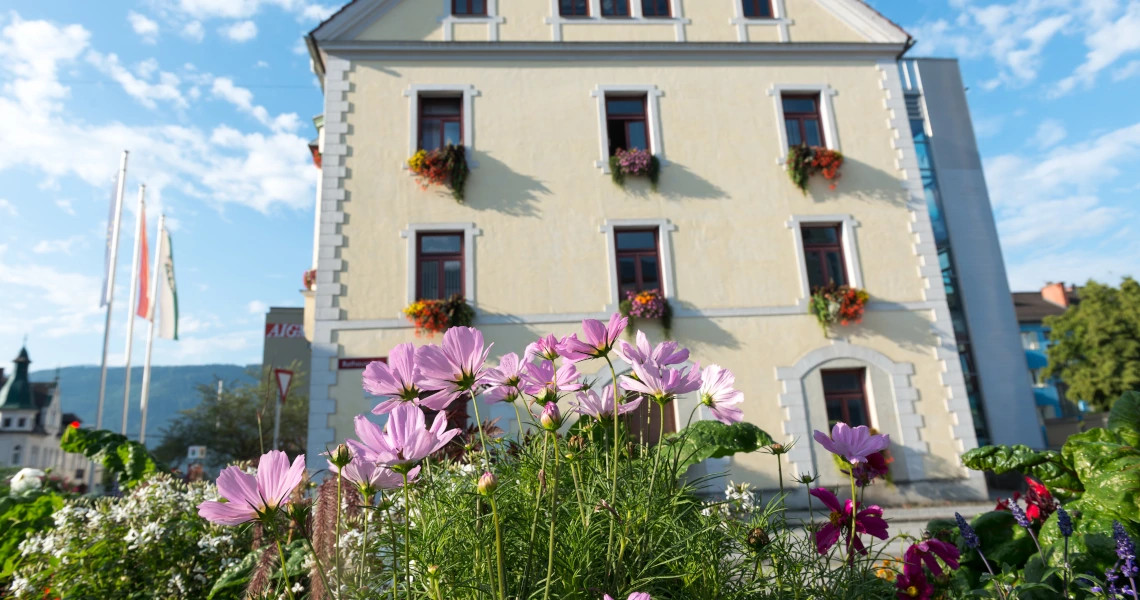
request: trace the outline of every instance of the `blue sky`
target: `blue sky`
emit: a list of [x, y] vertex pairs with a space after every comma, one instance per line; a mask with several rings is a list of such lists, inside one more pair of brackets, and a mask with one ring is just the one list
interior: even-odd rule
[[[335, 7], [334, 0], [126, 0], [115, 2], [8, 0], [0, 16], [0, 350], [0, 360], [13, 356], [26, 333], [35, 368], [98, 363], [104, 316], [97, 303], [102, 274], [104, 221], [120, 150], [132, 150], [111, 344], [112, 364], [122, 364], [137, 184], [147, 183], [149, 230], [153, 238], [158, 213], [165, 212], [171, 227], [178, 266], [182, 341], [156, 341], [154, 363], [259, 362], [265, 307], [300, 304], [301, 275], [311, 259], [313, 198], [316, 175], [306, 148], [322, 100], [299, 39]], [[1134, 271], [1140, 257], [1137, 163], [1140, 129], [1134, 98], [1140, 95], [1140, 0], [875, 0], [871, 3], [920, 40], [911, 54], [960, 57], [1011, 282], [1015, 289], [1034, 289], [1046, 281], [1115, 280]], [[137, 321], [135, 364], [139, 364], [145, 328]]]

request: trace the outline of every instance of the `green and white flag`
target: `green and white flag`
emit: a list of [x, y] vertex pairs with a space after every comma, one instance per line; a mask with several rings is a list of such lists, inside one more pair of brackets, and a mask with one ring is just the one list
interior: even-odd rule
[[158, 284], [159, 330], [159, 336], [166, 339], [177, 339], [178, 303], [172, 252], [171, 238], [168, 231], [164, 227], [160, 234], [160, 241], [161, 253], [158, 258], [161, 262], [159, 267]]

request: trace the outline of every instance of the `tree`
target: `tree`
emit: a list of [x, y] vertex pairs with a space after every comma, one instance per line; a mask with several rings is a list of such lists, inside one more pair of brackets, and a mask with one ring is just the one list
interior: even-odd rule
[[1091, 281], [1080, 289], [1080, 302], [1069, 307], [1063, 315], [1045, 318], [1044, 324], [1050, 328], [1050, 340], [1055, 343], [1048, 350], [1048, 365], [1043, 373], [1045, 377], [1059, 376], [1068, 387], [1068, 396], [1086, 401], [1103, 411], [1109, 409], [1116, 398], [1128, 391], [1140, 390], [1140, 282], [1125, 276], [1119, 288]]
[[[257, 384], [228, 385], [218, 394], [217, 381], [212, 385], [203, 384], [196, 387], [202, 401], [193, 408], [184, 411], [162, 430], [163, 440], [154, 452], [159, 459], [170, 464], [179, 464], [186, 458], [188, 446], [199, 445], [207, 447], [205, 466], [217, 468], [238, 460], [256, 460], [263, 452], [271, 449], [273, 440], [274, 404], [278, 397], [277, 383], [268, 369], [264, 369]], [[306, 452], [308, 409], [308, 390], [298, 364], [290, 366], [294, 373], [286, 404], [282, 407], [280, 433], [281, 449], [291, 456]]]

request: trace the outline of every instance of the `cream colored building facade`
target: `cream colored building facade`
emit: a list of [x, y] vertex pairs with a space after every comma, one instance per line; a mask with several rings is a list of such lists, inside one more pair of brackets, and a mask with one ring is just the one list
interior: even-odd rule
[[[452, 16], [453, 0], [355, 0], [319, 27], [307, 38], [324, 94], [321, 182], [317, 206], [316, 289], [306, 300], [313, 347], [309, 433], [309, 467], [323, 468], [319, 453], [352, 434], [352, 418], [375, 405], [361, 390], [362, 359], [382, 357], [398, 342], [422, 342], [400, 311], [417, 296], [417, 240], [423, 232], [455, 232], [462, 241], [462, 291], [477, 313], [475, 324], [494, 345], [493, 357], [522, 348], [541, 334], [578, 332], [582, 318], [607, 318], [620, 302], [614, 234], [630, 228], [656, 231], [661, 287], [675, 311], [671, 336], [692, 351], [693, 360], [734, 369], [746, 418], [784, 442], [798, 441], [784, 459], [784, 474], [822, 473], [825, 485], [844, 482], [810, 434], [829, 425], [821, 371], [861, 368], [869, 423], [892, 438], [894, 488], [874, 487], [884, 501], [983, 496], [984, 481], [961, 466], [958, 456], [977, 445], [906, 114], [897, 59], [910, 45], [909, 35], [858, 0], [771, 0], [768, 18], [745, 13], [750, 0], [667, 0], [668, 17], [646, 16], [651, 0], [630, 0], [628, 17], [602, 17], [602, 0], [581, 0], [590, 16], [559, 16], [562, 0], [485, 0], [486, 16]], [[864, 322], [825, 335], [806, 307], [809, 295], [802, 227], [833, 226], [840, 232], [847, 280], [872, 295]], [[421, 140], [421, 98], [451, 98], [462, 108], [459, 127], [472, 169], [462, 205], [441, 188], [422, 189], [404, 165]], [[783, 98], [814, 97], [825, 144], [846, 156], [836, 190], [816, 180], [805, 195], [790, 182], [783, 165], [788, 143]], [[644, 97], [649, 148], [662, 164], [658, 190], [636, 177], [619, 188], [609, 178], [608, 98]], [[766, 489], [777, 488], [775, 458], [757, 452], [706, 466]], [[604, 386], [610, 377], [595, 360], [579, 367]], [[684, 423], [694, 401], [675, 402], [676, 421]], [[664, 336], [659, 325], [639, 322], [655, 342]], [[514, 412], [503, 406], [495, 415], [509, 421]]]

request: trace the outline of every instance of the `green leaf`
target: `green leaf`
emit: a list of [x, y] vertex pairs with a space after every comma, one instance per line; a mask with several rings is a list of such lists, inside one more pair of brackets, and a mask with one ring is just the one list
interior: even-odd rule
[[745, 422], [726, 425], [718, 421], [709, 420], [695, 422], [680, 432], [669, 435], [666, 439], [666, 451], [671, 459], [679, 460], [679, 472], [683, 473], [687, 468], [710, 458], [721, 458], [744, 452], [752, 452], [762, 447], [773, 443], [771, 436], [753, 424]]
[[[1068, 558], [1074, 573], [1094, 573], [1103, 574], [1105, 569], [1116, 564], [1115, 542], [1112, 537], [1112, 524], [1115, 518], [1104, 511], [1093, 499], [1089, 493], [1081, 498], [1064, 505], [1072, 520], [1074, 532], [1068, 542]], [[1039, 541], [1044, 553], [1053, 557], [1054, 565], [1060, 566], [1064, 559], [1064, 538], [1061, 534], [1057, 524], [1057, 515], [1055, 512], [1042, 526], [1039, 532]], [[1134, 537], [1138, 529], [1127, 521], [1121, 521]]]
[[1124, 393], [1113, 405], [1110, 411], [1107, 424], [1108, 429], [1119, 436], [1124, 443], [1133, 446], [1140, 447], [1140, 392], [1130, 391]]
[[1012, 471], [1030, 476], [1042, 482], [1056, 497], [1064, 499], [1073, 498], [1085, 489], [1076, 473], [1067, 463], [1061, 453], [1054, 451], [1037, 451], [1023, 445], [1013, 446], [986, 446], [966, 452], [962, 458], [965, 465], [973, 470], [989, 471], [1000, 474]]
[[254, 550], [250, 552], [238, 562], [232, 564], [218, 577], [208, 595], [206, 600], [212, 600], [219, 597], [223, 592], [228, 592], [220, 597], [231, 597], [231, 593], [236, 589], [238, 593], [232, 596], [241, 597], [240, 591], [248, 584], [254, 567], [257, 563], [262, 551], [268, 551], [272, 549], [268, 546], [261, 550]]
[[117, 478], [121, 485], [128, 487], [137, 483], [148, 474], [161, 470], [160, 466], [153, 458], [144, 446], [121, 435], [105, 430], [90, 430], [68, 427], [61, 438], [59, 447], [67, 452], [81, 454], [91, 459], [101, 462], [105, 470]]

